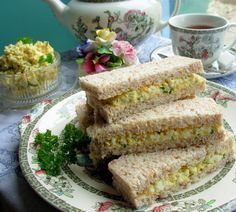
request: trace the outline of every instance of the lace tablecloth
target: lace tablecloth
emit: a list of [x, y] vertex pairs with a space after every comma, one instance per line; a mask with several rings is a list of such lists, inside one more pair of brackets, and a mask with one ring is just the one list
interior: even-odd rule
[[[0, 110], [0, 211], [58, 211], [38, 196], [26, 181], [23, 176], [19, 166], [18, 155], [18, 150], [20, 139], [20, 137], [18, 129], [18, 125], [23, 115], [30, 111], [28, 110], [13, 110], [15, 111], [7, 110]], [[147, 40], [137, 47], [140, 61], [142, 63], [149, 61], [151, 52], [158, 47], [164, 46], [170, 43], [169, 39], [162, 38], [155, 36], [150, 36]], [[72, 70], [76, 71], [76, 64], [73, 62], [67, 61], [71, 59], [71, 52], [67, 52], [62, 54], [62, 73], [70, 73], [66, 70]], [[223, 78], [215, 79], [214, 82], [219, 83], [231, 89], [236, 91], [236, 73], [229, 76]]]

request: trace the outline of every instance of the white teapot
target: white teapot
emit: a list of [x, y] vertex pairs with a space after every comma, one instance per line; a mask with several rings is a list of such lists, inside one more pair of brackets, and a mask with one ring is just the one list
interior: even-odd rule
[[[73, 34], [78, 38], [79, 42], [83, 42], [87, 39], [95, 39], [96, 30], [103, 28], [109, 28], [117, 33], [117, 40], [127, 40], [134, 44], [136, 44], [149, 35], [160, 30], [168, 25], [168, 21], [161, 20], [162, 10], [161, 0], [71, 0], [67, 5], [59, 0], [43, 0], [48, 3], [62, 24], [68, 27]], [[174, 12], [173, 12], [172, 16], [176, 14], [179, 10], [180, 0], [176, 0]]]

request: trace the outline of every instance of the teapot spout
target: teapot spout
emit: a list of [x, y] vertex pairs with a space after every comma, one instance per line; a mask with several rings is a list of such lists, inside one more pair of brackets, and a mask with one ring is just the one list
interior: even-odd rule
[[63, 25], [65, 21], [64, 18], [64, 14], [65, 12], [68, 8], [69, 7], [60, 0], [44, 0], [51, 8], [55, 14], [56, 16]]

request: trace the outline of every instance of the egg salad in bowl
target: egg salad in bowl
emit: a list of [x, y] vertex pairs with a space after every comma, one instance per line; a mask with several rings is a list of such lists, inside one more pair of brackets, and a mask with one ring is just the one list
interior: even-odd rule
[[38, 41], [33, 43], [31, 39], [27, 38], [22, 38], [17, 41], [15, 45], [11, 44], [4, 48], [4, 54], [0, 58], [0, 87], [2, 91], [2, 101], [6, 100], [6, 98], [12, 102], [21, 105], [22, 103], [26, 104], [33, 104], [42, 99], [41, 98], [46, 96], [57, 88], [59, 83], [60, 56], [47, 41]]

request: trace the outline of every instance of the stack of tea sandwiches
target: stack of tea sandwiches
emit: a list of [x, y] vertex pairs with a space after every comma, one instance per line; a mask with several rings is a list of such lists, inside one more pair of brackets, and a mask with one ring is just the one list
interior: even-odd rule
[[211, 98], [201, 97], [196, 97], [196, 94], [205, 91], [206, 81], [199, 74], [203, 72], [203, 67], [200, 60], [177, 56], [173, 56], [162, 60], [122, 68], [111, 71], [80, 78], [80, 88], [86, 92], [87, 102], [83, 105], [78, 105], [76, 109], [80, 124], [80, 128], [91, 138], [90, 149], [90, 156], [95, 167], [99, 167], [100, 162], [109, 160], [108, 169], [112, 173], [114, 186], [133, 207], [138, 208], [152, 203], [158, 198], [162, 198], [185, 187], [221, 167], [230, 161], [234, 160], [235, 155], [234, 138], [232, 134], [224, 129], [222, 113], [218, 105]]

